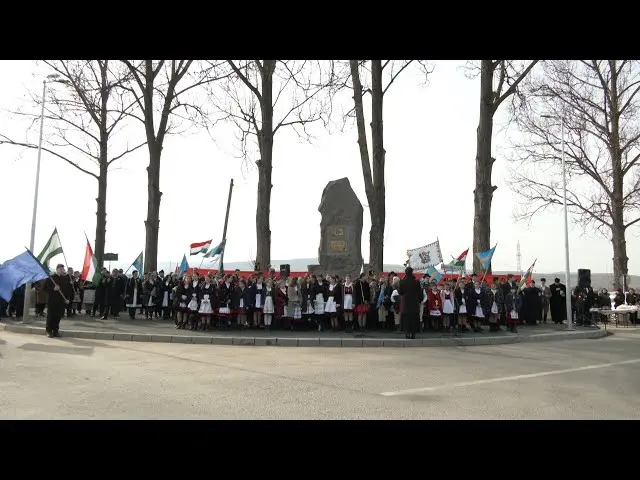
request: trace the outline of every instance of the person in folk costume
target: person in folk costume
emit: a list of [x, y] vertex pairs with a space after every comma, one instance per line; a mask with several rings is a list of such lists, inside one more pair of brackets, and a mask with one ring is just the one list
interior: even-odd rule
[[394, 316], [394, 322], [396, 331], [399, 332], [402, 330], [401, 323], [401, 298], [398, 290], [399, 288], [400, 281], [399, 277], [393, 277], [391, 284], [392, 292], [390, 297]]
[[193, 288], [190, 275], [184, 275], [182, 281], [178, 286], [176, 290], [177, 307], [176, 308], [177, 313], [176, 324], [176, 329], [183, 329], [188, 326], [191, 313], [191, 309], [189, 305], [193, 297]]
[[507, 313], [507, 323], [509, 330], [513, 333], [517, 333], [517, 326], [519, 322], [519, 317], [518, 313], [521, 309], [521, 296], [518, 294], [516, 286], [510, 284], [510, 289], [509, 293], [505, 297], [505, 309]]
[[389, 314], [393, 309], [391, 298], [393, 290], [392, 283], [392, 279], [388, 277], [380, 277], [380, 287], [379, 300], [381, 296], [383, 298], [379, 302], [378, 317], [378, 321], [381, 328], [386, 328], [389, 316]]
[[79, 271], [75, 271], [72, 278], [72, 281], [74, 289], [74, 293], [72, 311], [72, 316], [76, 314], [76, 312], [81, 315], [82, 311], [82, 308], [84, 292], [84, 282], [79, 279], [81, 274]]
[[35, 296], [36, 316], [41, 317], [45, 315], [44, 313], [48, 298], [47, 299], [48, 295], [45, 289], [46, 279], [38, 281], [34, 284]]
[[264, 289], [265, 291], [264, 276], [261, 274], [259, 274], [256, 279], [255, 283], [252, 284], [250, 288], [251, 288], [253, 299], [253, 327], [259, 329], [262, 322], [262, 311], [264, 304]]
[[342, 287], [343, 308], [345, 323], [345, 328], [348, 333], [353, 332], [353, 321], [354, 299], [354, 295], [355, 285], [352, 281], [351, 276], [347, 275], [345, 279], [345, 283]]
[[70, 277], [65, 274], [64, 265], [58, 264], [56, 268], [56, 272], [46, 279], [45, 289], [48, 294], [46, 332], [49, 338], [59, 337], [59, 325], [67, 305], [70, 304], [70, 299], [73, 294], [73, 287], [71, 286]]
[[275, 295], [275, 318], [278, 326], [282, 325], [286, 321], [285, 318], [287, 314], [287, 310], [286, 308], [288, 300], [287, 293], [287, 288], [286, 283], [284, 279], [280, 279], [276, 282]]
[[155, 273], [151, 273], [145, 277], [147, 277], [143, 284], [143, 303], [145, 314], [146, 319], [152, 318], [155, 310], [155, 296], [157, 295], [157, 291], [155, 287]]
[[[290, 328], [293, 332], [296, 321], [299, 322], [302, 318], [302, 311], [301, 307], [302, 303], [302, 298], [301, 289], [297, 278], [293, 277], [288, 280], [287, 293], [288, 302], [287, 305], [287, 312], [286, 317], [290, 324]], [[286, 324], [284, 328], [289, 328]]]
[[204, 283], [196, 269], [194, 269], [194, 272], [191, 277], [191, 282], [193, 290], [191, 298], [188, 305], [191, 311], [190, 322], [190, 330], [197, 330], [199, 326], [200, 320], [198, 313], [199, 309], [200, 289]]
[[247, 288], [246, 280], [240, 278], [238, 282], [238, 287], [233, 290], [232, 295], [232, 307], [237, 320], [237, 324], [240, 329], [245, 329], [247, 326], [247, 313], [252, 309], [254, 300], [252, 297], [251, 289]]
[[475, 279], [473, 288], [468, 288], [466, 292], [466, 296], [465, 300], [467, 305], [468, 312], [471, 313], [471, 319], [474, 332], [480, 333], [483, 332], [482, 327], [482, 323], [485, 317], [483, 306], [483, 302], [486, 303], [486, 296], [485, 292], [482, 288], [479, 280]]
[[550, 286], [551, 295], [550, 300], [550, 311], [553, 322], [557, 324], [561, 323], [568, 318], [566, 318], [566, 286], [560, 283], [560, 278], [554, 278], [554, 284]]
[[457, 331], [461, 332], [465, 332], [469, 331], [467, 316], [467, 311], [465, 295], [465, 290], [466, 284], [462, 278], [460, 278], [453, 293], [454, 297], [454, 311]]
[[443, 320], [443, 325], [446, 331], [451, 331], [454, 327], [453, 317], [454, 313], [454, 304], [453, 287], [452, 281], [447, 281], [444, 286], [444, 288], [441, 292], [441, 300]]
[[488, 312], [489, 323], [491, 332], [500, 331], [499, 320], [500, 315], [504, 308], [504, 294], [499, 282], [498, 278], [494, 278], [490, 288], [487, 292], [488, 302], [489, 305]]
[[325, 301], [324, 312], [329, 318], [332, 331], [338, 331], [339, 324], [338, 319], [338, 309], [340, 304], [339, 287], [336, 283], [336, 278], [333, 276], [327, 276], [328, 285], [325, 291]]
[[371, 325], [376, 326], [378, 318], [377, 306], [379, 290], [378, 283], [375, 277], [371, 276], [369, 280], [370, 297], [369, 304], [369, 310], [367, 318], [367, 325]]
[[160, 299], [160, 306], [162, 310], [162, 319], [169, 319], [170, 317], [172, 306], [172, 296], [173, 284], [171, 275], [167, 275], [162, 279], [160, 284], [158, 288]]
[[210, 330], [211, 318], [214, 313], [212, 302], [212, 300], [215, 296], [215, 286], [212, 282], [212, 278], [210, 274], [204, 276], [204, 282], [198, 292], [199, 307], [198, 312], [200, 319], [200, 330], [205, 331]]
[[355, 306], [354, 310], [357, 318], [359, 330], [363, 333], [366, 329], [366, 325], [367, 315], [371, 306], [369, 305], [371, 293], [365, 274], [361, 273], [359, 279], [354, 284], [354, 302]]
[[438, 286], [436, 282], [432, 282], [431, 286], [428, 292], [427, 306], [430, 319], [430, 324], [431, 328], [435, 330], [439, 330], [442, 326], [442, 300], [440, 292], [438, 290]]
[[101, 318], [104, 313], [106, 295], [105, 290], [106, 269], [102, 267], [101, 272], [101, 278], [100, 282], [96, 285], [94, 297], [94, 303], [92, 309], [91, 317], [94, 318], [97, 312]]
[[75, 315], [75, 313], [73, 309], [74, 305], [74, 301], [76, 294], [76, 286], [74, 280], [74, 271], [72, 267], [69, 267], [66, 272], [66, 274], [69, 278], [71, 287], [72, 287], [73, 291], [71, 298], [69, 298], [70, 302], [66, 307], [66, 317], [71, 317]]
[[223, 276], [223, 277], [218, 289], [218, 303], [219, 301], [218, 313], [219, 321], [223, 325], [229, 328], [232, 316], [231, 304], [234, 287], [232, 281], [232, 277], [229, 273]]
[[[625, 301], [627, 305], [634, 306], [638, 305], [639, 296], [636, 293], [634, 288], [628, 288], [628, 291], [625, 296]], [[630, 313], [630, 320], [635, 326], [637, 323], [638, 315], [638, 311]]]
[[106, 279], [104, 284], [105, 290], [105, 307], [104, 314], [102, 318], [104, 320], [108, 319], [109, 314], [115, 318], [119, 317], [117, 307], [119, 296], [117, 291], [117, 287], [114, 276], [111, 274], [109, 274]]
[[142, 305], [142, 298], [143, 286], [141, 281], [138, 276], [138, 271], [134, 270], [132, 273], [132, 277], [129, 279], [125, 288], [125, 292], [127, 301], [126, 305], [128, 309], [129, 317], [134, 320], [135, 317], [136, 310]]
[[311, 318], [314, 313], [313, 302], [313, 296], [314, 278], [308, 275], [304, 278], [300, 287], [301, 299], [302, 299], [301, 308], [301, 313], [303, 317], [307, 323], [311, 322]]
[[317, 326], [318, 331], [320, 332], [324, 331], [325, 327], [325, 312], [324, 310], [325, 306], [324, 293], [326, 288], [321, 278], [319, 279], [314, 275], [312, 275], [312, 280], [313, 284], [312, 293], [314, 301], [314, 316]]
[[263, 304], [262, 308], [262, 312], [264, 319], [265, 328], [268, 332], [271, 328], [272, 321], [275, 311], [275, 293], [274, 282], [270, 278], [266, 281], [262, 297]]
[[420, 308], [419, 317], [421, 325], [421, 331], [426, 331], [428, 327], [428, 323], [425, 319], [425, 311], [426, 309], [428, 314], [427, 301], [428, 303], [429, 284], [425, 282], [423, 277], [420, 281], [422, 292], [422, 296], [420, 304]]

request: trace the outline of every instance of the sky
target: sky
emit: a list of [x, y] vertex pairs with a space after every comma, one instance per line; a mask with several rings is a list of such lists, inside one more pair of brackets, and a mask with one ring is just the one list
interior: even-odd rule
[[[472, 246], [473, 200], [476, 132], [479, 108], [479, 79], [467, 79], [463, 67], [466, 61], [435, 61], [426, 86], [420, 70], [408, 68], [385, 94], [384, 126], [386, 157], [387, 212], [384, 257], [385, 263], [403, 264], [407, 250], [439, 240], [445, 261]], [[235, 158], [237, 142], [233, 125], [217, 124], [210, 133], [193, 129], [184, 134], [166, 137], [162, 157], [160, 186], [162, 195], [158, 262], [179, 262], [191, 243], [213, 239], [214, 245], [221, 240], [230, 178], [234, 183], [224, 263], [247, 261], [255, 257], [256, 168]], [[367, 259], [370, 222], [354, 123], [341, 130], [315, 128], [313, 143], [301, 141], [294, 132], [282, 129], [275, 138], [271, 212], [272, 260], [317, 257], [320, 233], [318, 206], [326, 183], [347, 176], [365, 209], [362, 242], [363, 257]], [[507, 128], [504, 109], [495, 117], [493, 152], [495, 159], [493, 181], [498, 187], [493, 199], [491, 244], [498, 243], [492, 265], [498, 271], [517, 271], [517, 245], [519, 241], [523, 271], [537, 258], [536, 272], [564, 272], [563, 216], [561, 209], [539, 214], [530, 224], [515, 221], [513, 213], [520, 199], [507, 185], [508, 137], [517, 133]], [[97, 181], [44, 151], [41, 170], [35, 246], [36, 255], [43, 247], [56, 226], [69, 264], [80, 271], [85, 253], [85, 232], [94, 244]], [[106, 251], [118, 253], [125, 269], [144, 248], [147, 201], [146, 167], [149, 153], [144, 147], [118, 161], [108, 178]], [[36, 150], [0, 145], [0, 203], [3, 207], [0, 262], [17, 255], [29, 244], [36, 168]], [[5, 113], [21, 105], [28, 109], [28, 91], [41, 91], [42, 79], [49, 72], [30, 61], [0, 61], [0, 133], [20, 141], [37, 142], [37, 129], [23, 119]], [[612, 251], [609, 239], [586, 234], [572, 222], [570, 229], [570, 270], [586, 267], [597, 273], [612, 273]], [[627, 233], [629, 274], [640, 272], [640, 232], [637, 228]], [[142, 124], [131, 123], [116, 137], [116, 145], [134, 145], [145, 139]], [[350, 95], [343, 96], [341, 109], [350, 110]], [[370, 111], [365, 104], [368, 126]]]

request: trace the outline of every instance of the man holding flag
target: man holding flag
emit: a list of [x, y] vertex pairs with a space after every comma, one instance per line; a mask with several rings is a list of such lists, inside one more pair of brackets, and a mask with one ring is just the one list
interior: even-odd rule
[[69, 276], [65, 274], [65, 266], [59, 263], [56, 268], [56, 272], [47, 279], [45, 285], [45, 290], [48, 294], [47, 314], [46, 325], [46, 332], [49, 338], [59, 337], [59, 325], [65, 309], [72, 299], [73, 289], [71, 285]]

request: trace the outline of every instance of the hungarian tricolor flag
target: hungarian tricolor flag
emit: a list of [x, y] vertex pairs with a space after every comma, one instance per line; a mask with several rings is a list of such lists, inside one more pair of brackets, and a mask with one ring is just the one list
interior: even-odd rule
[[208, 241], [196, 243], [192, 243], [190, 246], [190, 256], [197, 255], [202, 253], [206, 254], [209, 250], [211, 246], [212, 242], [212, 240], [208, 240]]
[[466, 258], [468, 254], [469, 250], [470, 249], [466, 249], [465, 251], [460, 254], [457, 258], [453, 259], [450, 263], [445, 266], [448, 268], [455, 269], [460, 268], [464, 268], [466, 263]]
[[91, 280], [94, 286], [96, 286], [100, 283], [101, 279], [101, 274], [97, 268], [97, 261], [93, 253], [90, 243], [87, 238], [87, 242], [85, 256], [81, 277], [82, 282], [83, 281]]
[[537, 259], [536, 259], [526, 273], [522, 275], [522, 277], [519, 285], [519, 289], [521, 290], [529, 283], [532, 278], [532, 273], [536, 263]]

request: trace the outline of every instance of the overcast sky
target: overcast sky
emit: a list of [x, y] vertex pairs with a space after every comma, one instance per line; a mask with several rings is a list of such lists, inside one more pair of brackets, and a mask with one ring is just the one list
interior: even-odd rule
[[[417, 69], [404, 71], [385, 96], [384, 114], [387, 196], [385, 263], [404, 263], [407, 250], [439, 239], [446, 261], [472, 246], [473, 199], [476, 129], [478, 121], [479, 80], [465, 78], [462, 61], [437, 61], [427, 86], [421, 85], [423, 78]], [[158, 261], [179, 261], [192, 242], [221, 239], [230, 177], [235, 180], [225, 261], [249, 261], [255, 254], [256, 171], [234, 157], [235, 136], [232, 126], [216, 126], [211, 136], [197, 132], [166, 138], [162, 157], [161, 176], [162, 199]], [[275, 138], [271, 215], [272, 259], [291, 259], [317, 256], [320, 215], [317, 209], [326, 182], [347, 176], [365, 208], [362, 253], [367, 260], [369, 217], [354, 125], [348, 125], [342, 133], [316, 130], [313, 144], [302, 142], [291, 131], [281, 130]], [[536, 272], [564, 271], [563, 217], [560, 210], [539, 215], [530, 226], [513, 220], [513, 210], [520, 198], [506, 184], [507, 137], [512, 131], [499, 132], [505, 118], [497, 114], [493, 148], [496, 159], [492, 181], [499, 187], [494, 195], [492, 215], [492, 244], [499, 243], [493, 261], [493, 269], [516, 271], [516, 244], [520, 240], [523, 270], [537, 257]], [[35, 249], [38, 254], [56, 225], [70, 266], [81, 270], [85, 244], [84, 231], [94, 243], [97, 181], [43, 151]], [[129, 264], [144, 248], [147, 201], [147, 151], [145, 147], [118, 162], [110, 174], [107, 201], [107, 252], [119, 253], [121, 263]], [[16, 256], [29, 244], [37, 151], [0, 145], [0, 199], [3, 209], [0, 261]], [[40, 91], [44, 71], [29, 61], [0, 61], [0, 108], [4, 110], [24, 103], [27, 90]], [[602, 273], [612, 273], [612, 248], [608, 239], [585, 236], [577, 226], [570, 226], [571, 270], [586, 268]], [[627, 233], [630, 275], [640, 271], [640, 244], [638, 228]], [[23, 142], [28, 123], [2, 115], [0, 132]], [[142, 124], [131, 123], [117, 140], [134, 145], [143, 139]], [[28, 133], [30, 142], [37, 143], [37, 127]], [[344, 110], [350, 109], [349, 96], [344, 96]]]

